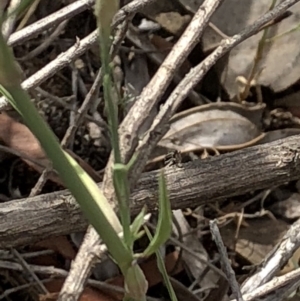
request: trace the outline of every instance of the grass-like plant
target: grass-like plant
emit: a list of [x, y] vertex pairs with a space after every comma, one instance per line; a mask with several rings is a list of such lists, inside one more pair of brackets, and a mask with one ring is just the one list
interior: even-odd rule
[[[134, 241], [141, 236], [141, 232], [145, 211], [140, 212], [131, 225], [131, 217], [129, 205], [130, 195], [130, 188], [128, 182], [128, 172], [134, 161], [135, 155], [126, 166], [122, 160], [119, 144], [118, 127], [118, 115], [116, 103], [112, 98], [113, 85], [111, 63], [109, 52], [111, 41], [110, 25], [114, 14], [118, 11], [119, 4], [117, 0], [97, 0], [95, 11], [97, 18], [101, 54], [102, 70], [104, 75], [103, 80], [104, 95], [109, 117], [109, 124], [114, 157], [113, 178], [115, 192], [119, 206], [120, 220], [97, 185], [67, 152], [63, 150], [54, 134], [39, 114], [26, 91], [22, 90], [20, 72], [11, 50], [8, 46], [0, 30], [0, 91], [20, 114], [28, 127], [36, 137], [64, 183], [71, 192], [80, 206], [84, 214], [99, 234], [105, 244], [111, 256], [119, 266], [121, 271], [124, 276], [126, 292], [125, 300], [146, 300], [147, 282], [144, 275], [137, 262], [137, 258], [149, 256], [157, 251], [160, 246], [167, 240], [171, 232], [171, 210], [163, 174], [161, 171], [159, 178], [159, 220], [156, 231], [148, 247], [142, 254], [134, 254], [133, 249]], [[5, 16], [3, 10], [0, 14], [0, 26], [4, 22]]]

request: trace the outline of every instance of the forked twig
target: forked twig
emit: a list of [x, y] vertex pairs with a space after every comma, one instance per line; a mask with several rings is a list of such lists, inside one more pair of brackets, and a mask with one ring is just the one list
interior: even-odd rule
[[213, 239], [215, 242], [217, 246], [220, 256], [220, 260], [222, 268], [227, 277], [228, 281], [230, 285], [234, 296], [237, 301], [244, 301], [241, 292], [239, 285], [236, 279], [234, 270], [233, 270], [229, 261], [227, 252], [223, 242], [215, 219], [214, 221], [210, 221], [210, 229]]

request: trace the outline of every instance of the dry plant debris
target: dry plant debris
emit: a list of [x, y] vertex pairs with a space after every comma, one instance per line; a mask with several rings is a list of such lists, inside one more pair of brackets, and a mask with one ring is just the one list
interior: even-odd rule
[[[281, 1], [271, 14], [267, 11], [277, 1], [192, 0], [160, 1], [135, 0], [121, 2], [122, 7], [115, 18], [113, 26], [116, 30], [112, 49], [116, 88], [122, 97], [120, 108], [120, 138], [123, 156], [126, 161], [134, 150], [139, 150], [138, 164], [133, 168], [131, 176], [133, 213], [137, 212], [146, 202], [151, 212], [155, 212], [157, 183], [153, 180], [157, 170], [162, 167], [166, 155], [173, 151], [181, 152], [182, 162], [168, 167], [166, 174], [174, 216], [173, 235], [164, 249], [166, 265], [179, 300], [220, 300], [224, 297], [241, 300], [283, 300], [295, 293], [300, 284], [299, 267], [299, 207], [300, 135], [299, 103], [299, 20], [300, 4], [295, 0]], [[0, 132], [0, 216], [0, 299], [19, 300], [64, 300], [63, 293], [71, 294], [74, 300], [123, 300], [122, 279], [117, 268], [107, 258], [98, 264], [99, 237], [89, 228], [87, 238], [82, 243], [87, 224], [68, 192], [60, 192], [62, 184], [36, 139], [17, 115], [1, 97]], [[111, 149], [101, 83], [101, 66], [95, 21], [92, 9], [95, 0], [60, 1], [40, 0], [33, 3], [25, 14], [7, 21], [3, 32], [13, 50], [24, 76], [23, 87], [28, 90], [35, 104], [64, 147], [97, 182], [103, 181], [102, 186], [107, 197], [113, 199], [109, 154]], [[154, 258], [141, 263], [149, 282], [149, 298], [166, 298], [165, 289]], [[4, 1], [7, 9], [13, 9], [18, 1]], [[213, 232], [218, 238], [215, 243], [212, 239], [209, 226], [212, 220]], [[136, 247], [142, 248], [145, 242], [141, 239]], [[87, 276], [96, 263], [91, 279]], [[155, 213], [150, 223], [155, 223]]]

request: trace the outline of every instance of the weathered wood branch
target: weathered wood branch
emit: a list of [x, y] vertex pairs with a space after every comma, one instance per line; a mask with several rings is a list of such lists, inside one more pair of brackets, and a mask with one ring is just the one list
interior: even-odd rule
[[[184, 164], [182, 168], [170, 167], [165, 170], [165, 175], [173, 209], [183, 208], [223, 200], [232, 196], [244, 194], [253, 190], [267, 188], [300, 178], [300, 136], [293, 136], [274, 142], [248, 148], [230, 153]], [[0, 204], [0, 248], [6, 248], [29, 244], [54, 235], [67, 234], [85, 229], [87, 222], [83, 217], [79, 207], [69, 192], [64, 191], [41, 195], [36, 197], [10, 201]], [[158, 172], [154, 171], [144, 173], [132, 195], [132, 212], [136, 213], [146, 204], [149, 210], [153, 211], [157, 208]]]

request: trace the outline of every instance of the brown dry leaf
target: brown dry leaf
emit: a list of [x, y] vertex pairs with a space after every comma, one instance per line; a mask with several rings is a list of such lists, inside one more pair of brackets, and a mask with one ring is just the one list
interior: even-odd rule
[[[118, 300], [114, 298], [99, 290], [89, 287], [85, 287], [83, 292], [80, 298], [79, 297], [79, 301], [116, 301]], [[50, 293], [45, 295], [40, 295], [40, 301], [56, 301], [58, 297], [58, 295], [61, 289], [64, 282], [64, 279], [54, 279], [50, 282], [45, 283], [45, 286]]]
[[[0, 139], [4, 144], [12, 149], [17, 151], [22, 154], [26, 157], [31, 158], [34, 162], [22, 158], [26, 163], [37, 171], [41, 173], [46, 167], [50, 166], [50, 163], [38, 141], [28, 128], [23, 124], [18, 122], [6, 114], [1, 112], [0, 117]], [[73, 151], [68, 150], [68, 152], [78, 163], [94, 180], [99, 181], [100, 179], [97, 173], [93, 170], [94, 169], [72, 152]], [[58, 175], [54, 171], [50, 173], [49, 179], [63, 186], [63, 184]], [[39, 164], [33, 163], [35, 162]]]
[[[258, 84], [271, 87], [276, 92], [281, 91], [287, 88], [296, 82], [300, 77], [298, 72], [300, 64], [299, 45], [300, 31], [298, 30], [276, 39], [271, 43], [267, 43], [259, 68], [262, 72], [257, 81]], [[225, 2], [213, 16], [212, 20], [226, 35], [233, 35], [237, 33], [242, 29], [251, 24], [268, 10], [271, 2], [267, 0], [258, 1], [254, 0], [242, 1], [230, 0]], [[247, 77], [252, 64], [257, 46], [262, 34], [262, 32], [248, 39], [233, 49], [230, 55], [228, 67], [228, 72], [226, 72], [226, 78], [224, 86], [232, 97], [236, 92], [236, 80], [237, 76], [242, 76]], [[269, 30], [268, 39], [277, 35], [285, 32], [297, 26], [299, 23], [300, 4], [298, 3], [290, 9], [293, 13], [292, 15], [277, 24], [272, 26]]]
[[[9, 116], [5, 113], [0, 113], [0, 140], [7, 146], [14, 150], [18, 151], [20, 154], [32, 159], [34, 161], [28, 160], [21, 157], [21, 159], [38, 172], [41, 173], [46, 167], [50, 166], [49, 161], [45, 155], [38, 141], [28, 128], [23, 124], [18, 122]], [[63, 186], [63, 183], [55, 172], [50, 172], [49, 179], [58, 184]], [[33, 161], [38, 162], [39, 164], [34, 163]]]
[[76, 257], [76, 252], [73, 247], [69, 240], [68, 240], [66, 236], [56, 236], [58, 237], [53, 237], [49, 238], [46, 240], [40, 241], [33, 246], [39, 247], [45, 249], [49, 249], [54, 251], [65, 257], [63, 258], [72, 260]]
[[251, 264], [255, 265], [260, 264], [265, 257], [279, 241], [285, 233], [288, 228], [288, 224], [280, 220], [272, 220], [266, 217], [254, 219], [247, 219], [248, 227], [242, 227], [239, 232], [239, 235], [234, 249], [236, 228], [235, 224], [231, 223], [220, 229], [223, 240], [227, 247], [234, 250], [241, 256], [248, 260]]
[[261, 135], [260, 126], [263, 111], [265, 107], [263, 104], [248, 108], [248, 107], [232, 103], [212, 103], [187, 110], [175, 115], [170, 121], [170, 130], [162, 139], [158, 145], [170, 149], [176, 149], [182, 152], [192, 151], [207, 148], [214, 148], [220, 150], [235, 149], [247, 146], [250, 143], [254, 143], [255, 139]]
[[[0, 140], [7, 146], [27, 156], [32, 158], [37, 161], [42, 165], [46, 167], [48, 166], [49, 162], [44, 153], [38, 141], [26, 126], [16, 121], [5, 113], [0, 113]], [[42, 168], [31, 162], [24, 160], [38, 171], [42, 171]]]
[[[262, 218], [246, 220], [249, 225], [250, 226], [241, 228], [239, 232], [239, 236], [235, 246], [235, 239], [236, 227], [231, 223], [220, 229], [223, 240], [227, 247], [236, 251], [241, 256], [248, 260], [253, 265], [259, 265], [282, 238], [290, 226], [285, 222], [281, 220], [274, 220], [264, 217]], [[298, 248], [288, 262], [278, 274], [279, 275], [285, 274], [296, 268], [295, 263], [298, 263], [300, 259], [300, 248]]]

